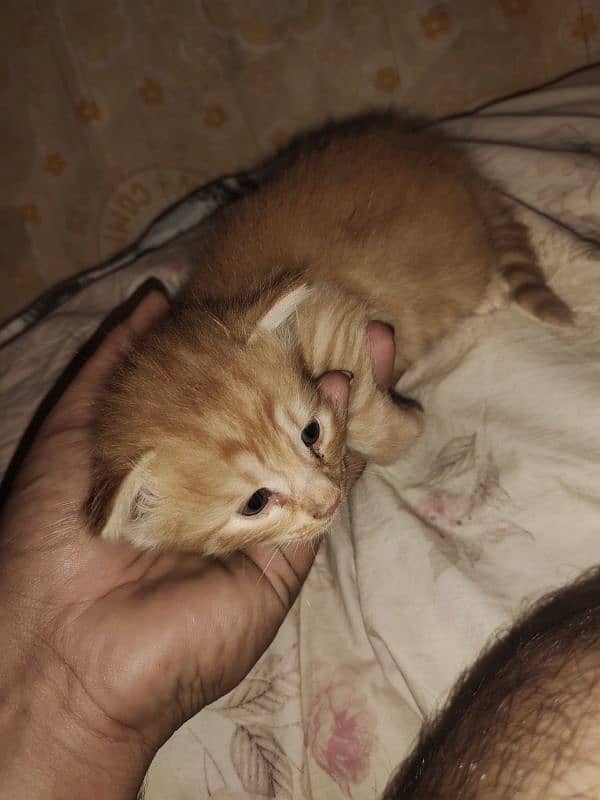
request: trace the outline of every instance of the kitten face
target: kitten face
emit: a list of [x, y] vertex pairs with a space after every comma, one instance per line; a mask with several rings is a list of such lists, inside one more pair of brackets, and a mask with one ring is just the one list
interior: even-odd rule
[[[100, 524], [105, 538], [125, 538], [143, 547], [160, 545], [194, 550], [209, 555], [222, 555], [257, 542], [281, 543], [311, 539], [326, 529], [347, 490], [344, 461], [345, 415], [319, 395], [315, 383], [305, 378], [299, 361], [286, 342], [273, 334], [262, 335], [256, 341], [234, 346], [221, 341], [208, 354], [223, 367], [212, 371], [206, 357], [170, 348], [158, 357], [147, 359], [110, 400], [115, 406], [107, 418], [128, 420], [120, 433], [110, 423], [106, 426], [111, 438], [100, 436], [113, 476], [126, 464], [134, 464], [108, 502], [110, 509]], [[102, 501], [102, 488], [97, 495]]]
[[283, 383], [274, 393], [272, 384], [266, 383], [263, 364], [262, 380], [257, 384], [232, 387], [238, 408], [237, 415], [232, 407], [224, 418], [221, 409], [204, 409], [206, 424], [199, 439], [178, 442], [157, 451], [157, 465], [164, 477], [163, 487], [176, 506], [170, 527], [173, 544], [195, 546], [200, 539], [205, 553], [220, 554], [259, 542], [281, 543], [311, 538], [319, 534], [330, 521], [345, 491], [345, 472], [343, 462], [343, 423], [330, 405], [320, 400], [313, 387], [297, 380], [293, 372], [284, 378], [280, 370], [271, 379]]

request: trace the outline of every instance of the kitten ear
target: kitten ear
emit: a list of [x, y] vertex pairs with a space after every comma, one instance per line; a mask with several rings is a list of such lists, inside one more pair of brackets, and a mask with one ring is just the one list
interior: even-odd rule
[[274, 332], [295, 312], [299, 305], [305, 301], [312, 292], [312, 288], [306, 284], [295, 284], [284, 288], [283, 290], [274, 294], [272, 303], [268, 305], [258, 320], [255, 328], [250, 338], [252, 339], [257, 335], [264, 332]]
[[147, 453], [138, 461], [127, 475], [120, 480], [108, 478], [100, 482], [88, 502], [88, 512], [92, 529], [100, 537], [113, 540], [127, 540], [135, 544], [143, 545], [149, 542], [149, 530], [155, 528], [159, 496], [153, 487], [154, 481], [149, 466], [154, 457], [154, 453]]

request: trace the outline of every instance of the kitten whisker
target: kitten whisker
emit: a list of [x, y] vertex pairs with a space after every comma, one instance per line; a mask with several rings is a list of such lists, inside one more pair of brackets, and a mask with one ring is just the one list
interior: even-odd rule
[[259, 584], [263, 577], [266, 577], [266, 573], [276, 555], [280, 552], [280, 548], [278, 544], [274, 546], [274, 551], [262, 571], [257, 580], [256, 585]]

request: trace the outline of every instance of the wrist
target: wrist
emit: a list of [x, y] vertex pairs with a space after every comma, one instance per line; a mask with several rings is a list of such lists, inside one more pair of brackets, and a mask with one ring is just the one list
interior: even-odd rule
[[128, 730], [79, 703], [77, 696], [82, 690], [81, 685], [69, 686], [69, 680], [39, 680], [21, 674], [18, 680], [3, 680], [0, 689], [0, 799], [23, 800], [34, 797], [38, 800], [59, 800], [75, 797], [93, 797], [97, 800], [134, 800], [152, 755], [136, 732]]

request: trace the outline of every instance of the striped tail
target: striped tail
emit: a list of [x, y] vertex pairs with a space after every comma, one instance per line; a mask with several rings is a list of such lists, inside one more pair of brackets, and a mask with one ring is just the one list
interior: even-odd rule
[[527, 312], [544, 322], [560, 326], [571, 326], [574, 321], [573, 313], [567, 304], [554, 293], [547, 283], [543, 273], [538, 265], [536, 257], [531, 245], [527, 228], [513, 216], [512, 210], [504, 204], [496, 203], [494, 212], [489, 220], [492, 241], [499, 257], [499, 273], [508, 287], [511, 299]]

